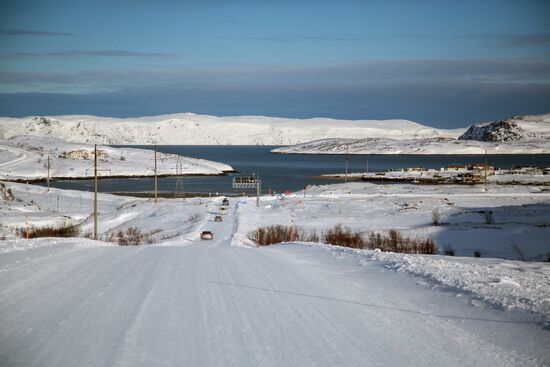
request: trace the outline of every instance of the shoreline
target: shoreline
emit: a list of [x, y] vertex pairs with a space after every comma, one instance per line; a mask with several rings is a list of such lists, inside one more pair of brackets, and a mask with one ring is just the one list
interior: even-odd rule
[[401, 184], [399, 183], [426, 185], [505, 185], [532, 186], [550, 186], [550, 182], [523, 182], [514, 180], [506, 181], [493, 181], [491, 180], [486, 182], [480, 181], [449, 181], [444, 177], [409, 177], [411, 176], [403, 177], [371, 176], [366, 177], [362, 176], [348, 176], [347, 179], [341, 175], [328, 175], [326, 176], [311, 176], [305, 177], [311, 179], [322, 179], [338, 181], [342, 181], [379, 182]]
[[[238, 173], [238, 171], [234, 170], [232, 171], [224, 171], [218, 174], [204, 174], [199, 173], [189, 174], [158, 174], [156, 178], [177, 177], [191, 177], [214, 176], [224, 176], [235, 173]], [[156, 176], [147, 174], [148, 175], [120, 175], [98, 176], [98, 180], [118, 179], [133, 178], [153, 178]], [[4, 178], [0, 179], [0, 181], [22, 183], [39, 183], [46, 182], [49, 180], [43, 177], [39, 178], [28, 179], [20, 178], [14, 179]], [[63, 176], [59, 177], [51, 177], [49, 181], [76, 181], [93, 180], [95, 176], [78, 176], [72, 177]]]
[[362, 155], [375, 156], [487, 156], [504, 156], [508, 155], [511, 156], [546, 155], [550, 155], [550, 152], [534, 152], [512, 153], [505, 153], [491, 152], [486, 154], [482, 152], [478, 153], [459, 153], [455, 152], [449, 153], [423, 153], [419, 152], [415, 153], [375, 153], [353, 152], [351, 151], [347, 153], [345, 151], [331, 152], [316, 152], [308, 151], [304, 152], [286, 151], [288, 152], [276, 151], [276, 150], [281, 148], [277, 148], [269, 152], [272, 154], [279, 154], [283, 155], [287, 154], [296, 155], [326, 155], [328, 156], [341, 155], [345, 156], [346, 154], [350, 156]]

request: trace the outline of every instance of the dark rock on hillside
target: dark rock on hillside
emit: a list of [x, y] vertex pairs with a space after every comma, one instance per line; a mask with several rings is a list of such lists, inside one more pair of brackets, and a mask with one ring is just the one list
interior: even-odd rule
[[527, 136], [525, 130], [520, 127], [517, 122], [521, 117], [520, 116], [509, 119], [492, 121], [492, 122], [476, 124], [471, 126], [467, 131], [458, 138], [460, 140], [471, 140], [493, 142], [501, 142], [518, 141], [523, 139]]

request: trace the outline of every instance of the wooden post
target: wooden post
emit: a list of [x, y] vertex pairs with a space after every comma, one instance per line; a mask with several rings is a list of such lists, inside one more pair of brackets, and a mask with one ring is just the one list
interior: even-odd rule
[[97, 143], [94, 147], [94, 211], [93, 215], [94, 219], [94, 240], [97, 240], [98, 234], [97, 210], [97, 193], [98, 187], [97, 166]]
[[347, 182], [348, 174], [348, 163], [349, 159], [348, 155], [349, 151], [349, 146], [346, 145], [346, 150], [345, 167], [345, 182]]
[[260, 204], [259, 197], [260, 197], [261, 191], [261, 180], [256, 180], [257, 196], [257, 205], [259, 208]]
[[26, 238], [28, 241], [29, 237], [29, 229], [28, 216], [25, 217], [26, 225]]
[[485, 149], [485, 174], [484, 183], [487, 183], [487, 170], [488, 166], [487, 153], [487, 149]]
[[48, 193], [50, 190], [50, 154], [48, 154], [47, 161], [47, 181]]
[[294, 238], [294, 209], [292, 209], [291, 212], [291, 217], [290, 234], [290, 242], [292, 242]]

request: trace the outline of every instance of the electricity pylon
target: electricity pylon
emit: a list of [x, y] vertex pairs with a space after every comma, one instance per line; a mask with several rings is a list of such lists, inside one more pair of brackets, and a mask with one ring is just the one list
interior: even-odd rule
[[175, 198], [180, 197], [185, 197], [184, 187], [183, 182], [183, 164], [182, 159], [179, 155], [177, 158], [176, 165], [176, 182], [174, 196]]

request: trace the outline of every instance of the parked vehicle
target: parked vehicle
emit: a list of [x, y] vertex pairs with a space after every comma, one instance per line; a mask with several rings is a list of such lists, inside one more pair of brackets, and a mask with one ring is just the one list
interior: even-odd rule
[[229, 200], [226, 198], [225, 197], [222, 201], [222, 206], [229, 206], [230, 204], [229, 205]]
[[227, 207], [222, 207], [224, 206], [220, 207], [220, 214], [225, 215], [227, 212]]
[[220, 215], [216, 215], [214, 219], [215, 222], [222, 222], [222, 216]]
[[202, 231], [200, 235], [201, 240], [213, 240], [213, 233], [210, 231]]

